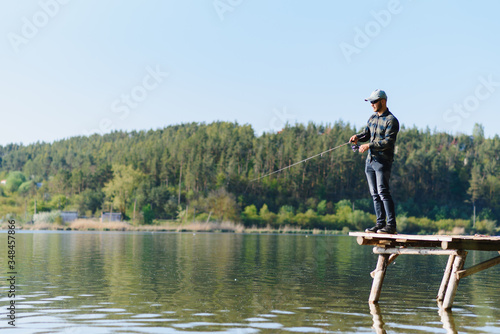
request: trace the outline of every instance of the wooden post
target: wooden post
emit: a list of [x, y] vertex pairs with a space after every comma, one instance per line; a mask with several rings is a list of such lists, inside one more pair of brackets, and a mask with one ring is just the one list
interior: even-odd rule
[[460, 250], [454, 260], [452, 271], [449, 280], [445, 295], [443, 301], [442, 307], [446, 310], [451, 309], [456, 293], [458, 287], [459, 279], [457, 272], [463, 268], [467, 254], [467, 252]]
[[388, 253], [379, 255], [377, 266], [373, 276], [373, 280], [372, 287], [369, 299], [369, 303], [378, 303], [380, 296], [383, 283], [387, 267], [389, 257]]
[[440, 288], [438, 292], [437, 299], [438, 303], [443, 301], [450, 277], [453, 265], [455, 258], [456, 254], [450, 254], [443, 277]]
[[496, 257], [478, 264], [465, 270], [461, 270], [457, 272], [457, 277], [460, 279], [489, 268], [494, 266], [498, 264], [500, 264], [500, 256], [499, 256], [497, 257]]

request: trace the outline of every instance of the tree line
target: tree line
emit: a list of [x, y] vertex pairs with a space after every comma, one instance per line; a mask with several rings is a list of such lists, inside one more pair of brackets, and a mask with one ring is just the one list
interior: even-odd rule
[[[50, 143], [36, 143], [28, 145], [12, 144], [0, 147], [0, 177], [7, 182], [0, 189], [0, 215], [27, 219], [35, 211], [58, 210], [76, 210], [83, 216], [99, 215], [101, 211], [119, 211], [127, 219], [137, 218], [148, 224], [155, 219], [240, 220], [247, 224], [300, 225], [320, 228], [346, 226], [357, 228], [364, 224], [371, 224], [372, 203], [364, 173], [365, 154], [354, 153], [348, 145], [283, 171], [255, 181], [260, 176], [347, 142], [351, 135], [360, 131], [349, 124], [339, 121], [332, 124], [302, 124], [288, 125], [280, 132], [257, 135], [251, 126], [228, 122], [193, 123], [170, 126], [157, 130], [124, 132], [116, 131], [109, 134], [75, 137]], [[423, 129], [401, 127], [398, 137], [391, 186], [399, 217], [427, 218], [435, 221], [449, 219], [470, 220], [475, 209], [477, 220], [497, 221], [500, 214], [500, 182], [499, 177], [500, 137], [485, 138], [482, 126], [476, 124], [472, 135], [455, 135]], [[352, 216], [341, 217], [346, 207]]]

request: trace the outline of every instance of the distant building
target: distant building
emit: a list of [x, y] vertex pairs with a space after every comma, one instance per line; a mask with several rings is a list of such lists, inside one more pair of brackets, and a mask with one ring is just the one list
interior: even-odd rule
[[60, 214], [61, 217], [64, 223], [70, 222], [75, 220], [78, 219], [78, 212], [76, 211], [62, 211]]
[[102, 222], [113, 222], [120, 221], [122, 220], [121, 213], [118, 213], [102, 212], [100, 220]]

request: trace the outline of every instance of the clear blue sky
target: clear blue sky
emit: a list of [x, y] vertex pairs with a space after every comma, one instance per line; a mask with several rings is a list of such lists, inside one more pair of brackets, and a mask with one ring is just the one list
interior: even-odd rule
[[473, 123], [482, 123], [488, 138], [500, 133], [500, 1], [374, 1], [220, 0], [121, 1], [33, 0], [14, 1], [0, 0], [0, 7], [0, 102], [2, 125], [0, 144], [46, 142], [95, 132], [106, 133], [113, 129], [132, 130], [155, 129], [186, 122], [236, 121], [241, 124], [250, 123], [259, 135], [263, 131], [277, 131], [286, 123], [332, 123], [341, 119], [359, 128], [365, 124], [372, 111], [365, 99], [376, 87], [386, 90], [390, 109], [407, 128], [413, 126], [452, 133], [472, 133]]

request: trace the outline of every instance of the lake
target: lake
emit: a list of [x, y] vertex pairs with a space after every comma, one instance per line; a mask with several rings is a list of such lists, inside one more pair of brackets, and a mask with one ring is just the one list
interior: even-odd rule
[[[265, 235], [217, 233], [55, 232], [16, 232], [16, 328], [9, 325], [8, 313], [7, 234], [4, 230], [0, 234], [0, 329], [3, 333], [250, 333], [500, 333], [500, 265], [463, 279], [460, 283], [452, 312], [440, 312], [435, 301], [448, 256], [427, 256], [401, 255], [388, 269], [379, 305], [370, 307], [368, 301], [372, 280], [369, 274], [376, 266], [377, 257], [369, 246], [359, 246], [354, 237], [317, 235]], [[499, 254], [494, 252], [469, 252], [466, 267]]]

